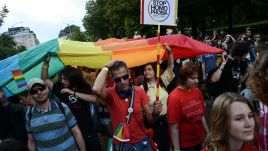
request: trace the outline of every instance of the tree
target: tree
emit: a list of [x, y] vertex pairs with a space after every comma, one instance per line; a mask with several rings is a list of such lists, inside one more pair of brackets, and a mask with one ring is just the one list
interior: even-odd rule
[[87, 2], [86, 7], [87, 12], [83, 20], [83, 24], [85, 28], [87, 33], [92, 41], [111, 37], [122, 38], [132, 38], [137, 30], [141, 35], [145, 35], [148, 37], [156, 36], [156, 28], [153, 26], [141, 25], [139, 20], [140, 12], [140, 1], [134, 0], [135, 1], [123, 0], [99, 0], [93, 1], [91, 0]]
[[[212, 0], [197, 0], [193, 1], [185, 0], [179, 0], [178, 11], [178, 17], [179, 19], [178, 28], [185, 34], [185, 29], [191, 27], [192, 29], [192, 36], [196, 37], [197, 32], [201, 31], [204, 33], [206, 29], [216, 27], [228, 26], [232, 29], [233, 24], [242, 24], [268, 19], [268, 14], [266, 10], [268, 3], [263, 0], [220, 0], [216, 1]], [[139, 19], [140, 15], [140, 0], [91, 0], [87, 2], [86, 7], [87, 12], [83, 20], [83, 24], [86, 30], [86, 34], [92, 39], [96, 40], [100, 38], [105, 38], [112, 37], [121, 38], [126, 37], [131, 38], [136, 30], [147, 37], [156, 36], [156, 26], [140, 25]], [[162, 34], [165, 34], [165, 26], [161, 26]]]
[[12, 37], [2, 34], [0, 37], [0, 60], [4, 59], [17, 53], [17, 51], [15, 47], [16, 45], [16, 43], [14, 42]]
[[2, 8], [2, 10], [0, 12], [0, 28], [4, 22], [4, 19], [9, 11], [10, 10], [8, 10], [6, 5], [5, 4]]
[[100, 39], [102, 39], [110, 37], [109, 33], [109, 28], [110, 24], [108, 20], [105, 19], [104, 15], [106, 12], [105, 6], [107, 2], [105, 1], [107, 0], [96, 0], [98, 1], [89, 0], [86, 4], [86, 10], [87, 10], [86, 14], [83, 19], [83, 25], [85, 28], [90, 41], [94, 41]]
[[71, 36], [71, 40], [78, 41], [86, 41], [86, 38], [84, 33], [82, 32], [81, 31], [79, 26], [73, 25], [69, 28], [71, 28], [71, 34], [72, 32]]
[[[14, 41], [13, 37], [7, 35], [1, 34], [0, 37], [0, 60], [4, 59], [17, 53], [25, 50], [26, 48], [23, 46], [18, 46], [20, 47], [16, 48], [16, 43]], [[4, 5], [4, 6], [0, 12], [0, 28], [3, 23], [4, 23], [4, 19], [9, 11], [8, 10], [6, 5]]]

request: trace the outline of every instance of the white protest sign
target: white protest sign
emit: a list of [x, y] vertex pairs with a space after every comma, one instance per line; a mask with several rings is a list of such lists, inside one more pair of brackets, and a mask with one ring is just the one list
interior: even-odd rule
[[178, 5], [178, 0], [141, 0], [141, 7], [140, 22], [141, 24], [158, 25], [163, 25], [176, 26], [177, 11]]

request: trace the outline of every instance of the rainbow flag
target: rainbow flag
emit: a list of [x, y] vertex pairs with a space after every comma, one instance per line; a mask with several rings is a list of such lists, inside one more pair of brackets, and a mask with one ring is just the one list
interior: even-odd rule
[[130, 141], [130, 133], [127, 125], [125, 122], [124, 124], [120, 123], [115, 132], [113, 137], [119, 141], [124, 142]]
[[19, 69], [17, 70], [15, 70], [11, 71], [13, 76], [13, 80], [14, 79], [16, 83], [18, 88], [21, 88], [27, 85], [27, 83], [24, 77], [23, 72]]

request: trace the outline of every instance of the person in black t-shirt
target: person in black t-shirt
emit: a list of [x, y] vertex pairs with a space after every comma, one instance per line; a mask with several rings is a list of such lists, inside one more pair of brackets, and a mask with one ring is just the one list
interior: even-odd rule
[[242, 88], [240, 87], [244, 85], [244, 84], [240, 82], [241, 78], [245, 75], [247, 71], [248, 61], [246, 60], [246, 56], [249, 51], [249, 43], [242, 42], [239, 42], [235, 43], [231, 51], [231, 56], [227, 56], [224, 52], [222, 56], [223, 62], [219, 65], [221, 66], [217, 67], [213, 70], [212, 71], [209, 76], [209, 80], [211, 80], [213, 86], [214, 84], [214, 88], [211, 88], [213, 91], [211, 95], [214, 97], [216, 97], [221, 94], [225, 92], [232, 92], [239, 93], [239, 92]]
[[7, 138], [13, 138], [25, 144], [27, 144], [27, 135], [25, 121], [25, 110], [23, 105], [22, 104], [14, 103], [15, 97], [14, 97], [7, 99], [5, 95], [5, 93], [1, 87], [0, 89], [0, 117], [1, 121], [0, 132], [0, 140], [3, 140]]
[[77, 121], [79, 127], [84, 138], [85, 143], [87, 151], [101, 151], [101, 147], [99, 138], [97, 134], [96, 128], [93, 121], [92, 116], [89, 109], [89, 102], [96, 102], [96, 95], [91, 95], [92, 91], [90, 87], [86, 82], [83, 77], [81, 71], [71, 66], [67, 66], [61, 71], [59, 75], [59, 79], [57, 82], [53, 83], [51, 79], [48, 78], [48, 66], [50, 59], [49, 55], [44, 63], [42, 71], [42, 78], [53, 94], [57, 96], [61, 101], [68, 105], [71, 111], [74, 115]]

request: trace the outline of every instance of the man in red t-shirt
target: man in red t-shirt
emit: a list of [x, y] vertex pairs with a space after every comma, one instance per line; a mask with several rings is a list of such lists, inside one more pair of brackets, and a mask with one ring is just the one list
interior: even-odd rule
[[[127, 115], [129, 110], [131, 97], [132, 89], [129, 82], [129, 75], [127, 65], [122, 61], [111, 61], [106, 64], [97, 77], [93, 87], [93, 91], [94, 89], [99, 97], [106, 101], [106, 104], [112, 120], [113, 129], [116, 130], [120, 123], [125, 124]], [[151, 111], [149, 104], [149, 99], [144, 90], [140, 87], [134, 87], [135, 94], [134, 99], [133, 112], [130, 119], [129, 125], [127, 127], [130, 133], [130, 141], [124, 143], [123, 148], [124, 151], [129, 151], [134, 149], [141, 151], [148, 151], [152, 150], [149, 142], [148, 138], [145, 133], [145, 128], [143, 118], [143, 113], [144, 113], [149, 123], [153, 123], [153, 114], [159, 114], [162, 110], [160, 102], [155, 103], [154, 110], [155, 111]], [[115, 87], [105, 88], [106, 78], [108, 74], [109, 70], [112, 78], [115, 83]], [[115, 150], [119, 150], [121, 143], [117, 140], [112, 141], [115, 145]]]

